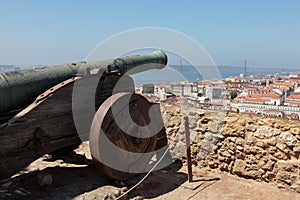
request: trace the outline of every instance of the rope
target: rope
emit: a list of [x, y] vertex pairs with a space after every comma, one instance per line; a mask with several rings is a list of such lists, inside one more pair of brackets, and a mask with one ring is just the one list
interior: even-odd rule
[[155, 169], [165, 156], [169, 149], [169, 147], [168, 147], [162, 156], [157, 162], [144, 177], [135, 185], [123, 194], [116, 199], [118, 200], [122, 198], [128, 194], [130, 192], [140, 185], [150, 174]]
[[[162, 156], [157, 162], [144, 177], [135, 185], [123, 194], [115, 199], [118, 200], [124, 197], [125, 196], [137, 187], [149, 176], [151, 172], [153, 172], [156, 167], [158, 166], [169, 150], [170, 146], [169, 144], [168, 147]], [[178, 138], [180, 135], [181, 134], [176, 134], [174, 138], [174, 140]]]

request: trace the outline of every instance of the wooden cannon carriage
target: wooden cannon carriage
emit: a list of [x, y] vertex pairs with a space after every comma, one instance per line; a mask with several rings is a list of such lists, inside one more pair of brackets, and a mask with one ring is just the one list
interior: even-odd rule
[[[135, 89], [133, 80], [130, 76], [124, 75], [126, 72], [135, 73], [146, 70], [163, 68], [167, 63], [167, 57], [163, 51], [155, 51], [149, 54], [132, 56], [105, 61], [89, 63], [85, 62], [73, 63], [49, 67], [5, 73], [0, 73], [0, 179], [8, 178], [44, 154], [57, 154], [75, 149], [84, 140], [90, 140], [90, 147], [94, 162], [98, 169], [103, 173], [116, 179], [128, 179], [133, 173], [116, 169], [99, 160], [99, 155], [104, 152], [99, 152], [100, 129], [114, 145], [128, 152], [141, 153], [138, 166], [141, 170], [146, 168], [151, 158], [148, 154], [167, 144], [164, 126], [153, 134], [153, 130], [143, 129], [145, 135], [150, 137], [138, 137], [128, 133], [139, 131], [132, 123], [136, 124], [141, 127], [154, 123], [161, 126], [162, 122], [159, 106], [149, 102], [142, 96], [134, 93]], [[77, 103], [82, 106], [80, 114], [85, 114], [85, 106], [92, 108], [92, 118], [87, 120], [89, 128], [79, 131], [76, 123], [80, 123], [74, 114], [74, 107]], [[131, 160], [125, 155], [118, 155], [119, 164], [129, 168], [137, 163], [136, 159]], [[74, 100], [74, 90], [84, 91], [82, 96], [94, 101], [86, 102], [81, 99], [79, 103]], [[130, 111], [124, 114], [123, 119], [126, 129], [119, 126], [114, 115], [119, 115], [125, 108]], [[149, 117], [149, 111], [155, 106], [153, 117]], [[113, 105], [115, 108], [117, 114], [113, 114]], [[142, 156], [144, 152], [147, 156]], [[89, 83], [97, 83], [95, 85]]]

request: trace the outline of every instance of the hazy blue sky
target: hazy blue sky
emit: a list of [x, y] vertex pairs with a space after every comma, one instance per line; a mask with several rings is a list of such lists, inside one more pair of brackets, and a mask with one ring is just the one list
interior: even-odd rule
[[56, 1], [22, 1], [2, 0], [0, 4], [0, 64], [54, 64], [82, 60], [94, 46], [108, 37], [121, 31], [141, 27], [161, 27], [173, 29], [189, 35], [206, 48], [216, 63], [220, 65], [243, 65], [244, 59], [250, 59], [249, 65], [265, 67], [277, 67], [300, 68], [300, 1], [252, 0], [244, 1], [240, 0], [200, 1], [169, 1], [161, 0], [141, 1], [116, 1], [112, 0], [102, 1], [78, 1], [74, 0]]

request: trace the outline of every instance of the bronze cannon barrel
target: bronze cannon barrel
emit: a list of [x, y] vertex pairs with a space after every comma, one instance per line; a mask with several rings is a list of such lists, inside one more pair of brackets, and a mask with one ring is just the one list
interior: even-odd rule
[[[162, 51], [158, 50], [147, 54], [130, 56], [104, 61], [90, 62], [79, 62], [39, 68], [22, 70], [3, 73], [0, 72], [0, 113], [7, 112], [23, 108], [30, 103], [40, 94], [55, 85], [63, 81], [73, 77], [77, 74], [82, 74], [87, 68], [91, 69], [108, 69], [111, 71], [116, 71], [122, 74], [128, 72], [128, 74], [132, 74], [152, 69], [162, 69], [167, 63], [167, 55]], [[137, 67], [143, 65], [145, 67]]]

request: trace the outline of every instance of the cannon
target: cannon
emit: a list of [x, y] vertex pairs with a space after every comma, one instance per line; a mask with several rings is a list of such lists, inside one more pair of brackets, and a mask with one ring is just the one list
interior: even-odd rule
[[[167, 63], [167, 55], [163, 52], [158, 50], [151, 53], [95, 62], [89, 62], [85, 61], [54, 66], [0, 73], [0, 179], [8, 178], [44, 154], [51, 154], [56, 155], [73, 150], [81, 144], [82, 140], [90, 140], [90, 146], [93, 159], [96, 166], [102, 173], [116, 179], [124, 180], [130, 177], [135, 173], [115, 169], [101, 162], [97, 155], [102, 154], [97, 145], [100, 139], [99, 132], [95, 127], [100, 127], [102, 131], [112, 143], [126, 151], [137, 153], [147, 153], [152, 152], [168, 144], [164, 127], [152, 134], [150, 129], [144, 130], [149, 137], [138, 138], [130, 133], [137, 131], [131, 123], [135, 123], [142, 127], [152, 123], [163, 124], [159, 108], [156, 104], [150, 102], [142, 96], [135, 93], [135, 88], [133, 80], [129, 75], [151, 69], [162, 69]], [[79, 137], [74, 117], [74, 87], [83, 91], [86, 96], [92, 95], [94, 101], [93, 110], [94, 118], [89, 121], [88, 128]], [[125, 114], [123, 122], [127, 128], [120, 128], [112, 114], [112, 105], [117, 105], [117, 113], [123, 111], [126, 106], [130, 112]], [[133, 165], [136, 161], [129, 162], [125, 155], [119, 155], [120, 165]], [[145, 168], [151, 159], [148, 155], [138, 167]], [[150, 118], [149, 113], [150, 109], [154, 110], [154, 115]], [[96, 86], [87, 84], [96, 80]], [[83, 102], [88, 104], [91, 102]]]

